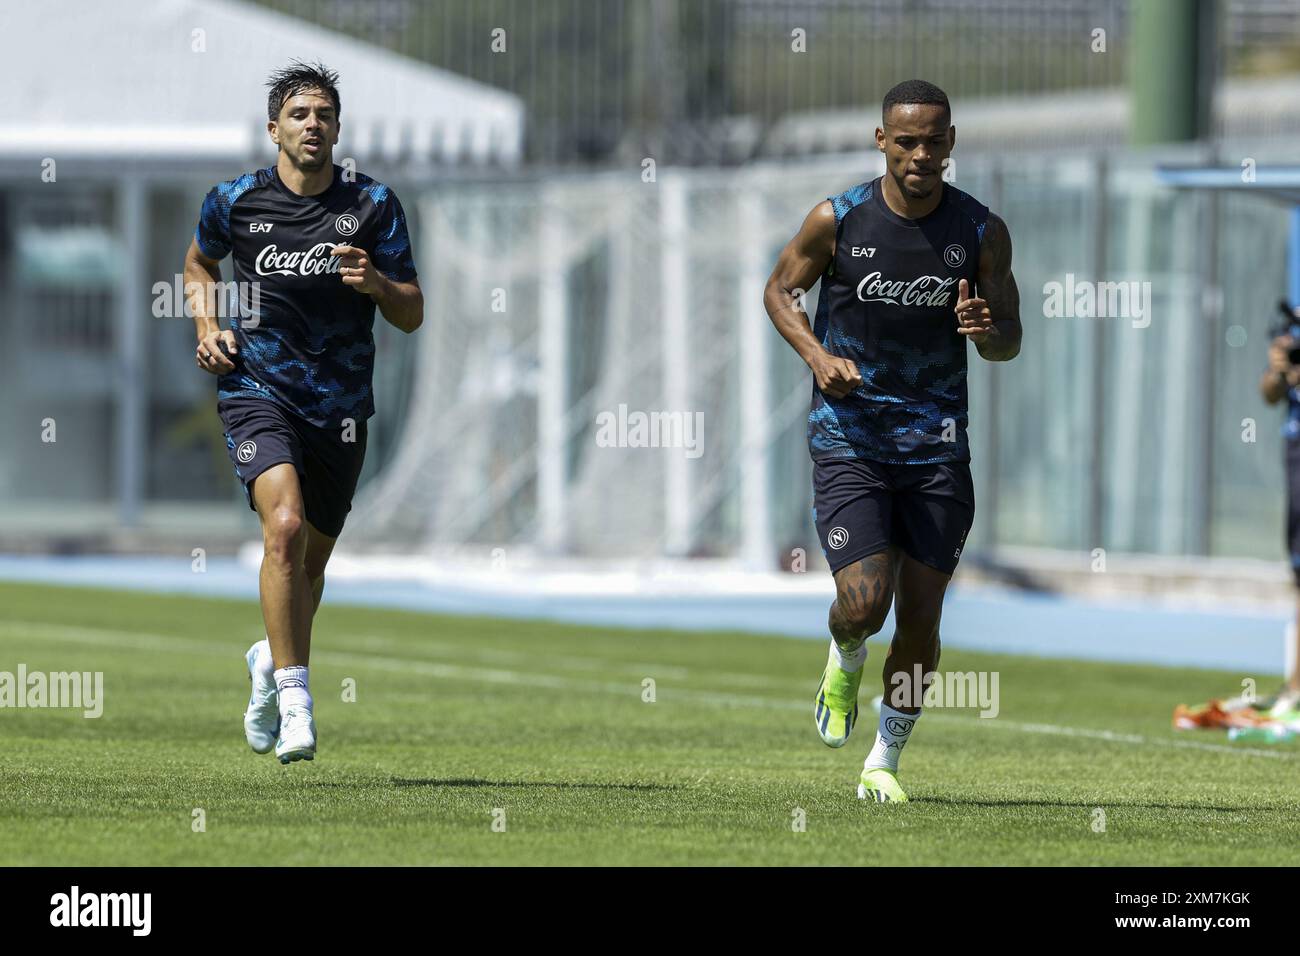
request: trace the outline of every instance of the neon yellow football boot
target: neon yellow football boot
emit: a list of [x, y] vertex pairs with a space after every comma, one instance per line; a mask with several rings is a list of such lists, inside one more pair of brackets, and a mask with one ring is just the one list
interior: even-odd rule
[[815, 706], [815, 722], [820, 736], [824, 743], [833, 748], [843, 747], [858, 719], [858, 692], [862, 675], [862, 667], [851, 673], [845, 671], [840, 667], [832, 648], [817, 691]]
[[908, 797], [901, 787], [894, 772], [884, 768], [863, 770], [858, 786], [857, 795], [860, 800], [882, 803], [886, 802], [903, 803], [908, 802]]

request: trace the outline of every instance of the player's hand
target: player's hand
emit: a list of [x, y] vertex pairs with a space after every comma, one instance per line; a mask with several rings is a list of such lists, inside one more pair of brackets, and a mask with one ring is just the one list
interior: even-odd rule
[[332, 250], [331, 255], [342, 257], [343, 261], [339, 270], [343, 283], [361, 293], [372, 294], [378, 291], [383, 278], [374, 267], [368, 252], [352, 246], [340, 245]]
[[1292, 370], [1288, 352], [1295, 344], [1293, 337], [1286, 334], [1273, 338], [1269, 350], [1269, 371], [1275, 374], [1286, 375]]
[[978, 345], [997, 332], [990, 313], [986, 299], [970, 297], [969, 281], [963, 278], [959, 281], [958, 298], [955, 308], [958, 321], [958, 332], [968, 337]]
[[203, 370], [216, 375], [226, 374], [235, 370], [235, 366], [229, 357], [237, 354], [237, 349], [234, 332], [228, 329], [210, 331], [199, 339], [196, 349], [196, 364]]
[[846, 358], [823, 352], [821, 356], [815, 359], [811, 367], [819, 390], [824, 394], [834, 398], [843, 398], [862, 385], [863, 381], [855, 363]]

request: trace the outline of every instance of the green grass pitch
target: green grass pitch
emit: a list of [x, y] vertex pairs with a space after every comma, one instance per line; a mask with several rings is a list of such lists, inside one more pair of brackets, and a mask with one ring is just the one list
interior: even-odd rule
[[[0, 708], [0, 864], [64, 865], [909, 864], [1295, 864], [1300, 861], [1299, 747], [1231, 745], [1218, 733], [1177, 733], [1169, 727], [1172, 706], [1231, 693], [1245, 675], [946, 651], [942, 669], [999, 671], [1002, 712], [994, 720], [936, 707], [924, 715], [903, 758], [901, 779], [914, 800], [906, 806], [858, 803], [853, 789], [876, 724], [868, 702], [878, 692], [883, 640], [873, 638], [860, 727], [841, 751], [826, 749], [812, 727], [812, 697], [826, 653], [822, 642], [724, 633], [641, 631], [441, 616], [330, 605], [328, 594], [315, 626], [312, 681], [320, 740], [317, 761], [284, 766], [244, 744], [240, 718], [248, 691], [242, 653], [262, 632], [254, 603], [83, 589], [0, 584], [0, 671], [103, 671], [105, 712], [96, 720], [68, 710]], [[643, 701], [645, 679], [654, 680], [654, 702]], [[194, 830], [195, 810], [203, 810], [204, 832]], [[350, 678], [356, 700], [342, 700]]]

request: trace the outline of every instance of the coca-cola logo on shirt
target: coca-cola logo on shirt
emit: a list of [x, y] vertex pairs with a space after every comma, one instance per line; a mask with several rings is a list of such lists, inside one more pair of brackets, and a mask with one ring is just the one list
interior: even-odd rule
[[337, 273], [341, 265], [341, 258], [330, 254], [335, 247], [334, 243], [320, 242], [305, 251], [280, 251], [275, 244], [266, 245], [257, 255], [255, 261], [255, 270], [258, 275], [266, 276], [275, 275], [289, 275], [314, 276]]
[[948, 306], [957, 279], [951, 277], [943, 278], [931, 275], [923, 275], [909, 281], [884, 279], [880, 272], [873, 272], [863, 278], [857, 288], [857, 297], [864, 302], [884, 302], [888, 304], [927, 307]]

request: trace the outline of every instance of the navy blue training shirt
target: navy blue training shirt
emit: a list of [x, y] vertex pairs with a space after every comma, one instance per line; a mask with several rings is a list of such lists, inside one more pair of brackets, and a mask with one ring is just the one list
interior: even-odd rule
[[[403, 208], [390, 188], [359, 173], [348, 183], [338, 165], [329, 189], [315, 196], [299, 196], [286, 187], [272, 166], [214, 186], [205, 199], [195, 237], [200, 252], [216, 260], [233, 253], [234, 277], [240, 291], [240, 314], [230, 317], [238, 348], [234, 371], [218, 377], [218, 398], [257, 397], [271, 399], [318, 427], [337, 427], [345, 418], [361, 422], [373, 415], [374, 301], [341, 281], [341, 258], [330, 254], [335, 245], [351, 245], [367, 251], [376, 269], [392, 281], [407, 282], [416, 276]], [[255, 297], [246, 292], [257, 282]]]
[[855, 362], [864, 383], [842, 399], [823, 395], [814, 383], [807, 431], [812, 459], [856, 457], [900, 465], [969, 460], [966, 340], [959, 332], [955, 309], [960, 279], [967, 278], [972, 296], [976, 291], [979, 249], [989, 210], [969, 195], [945, 182], [940, 204], [927, 215], [911, 221], [887, 208], [877, 179], [830, 198], [837, 220], [835, 256], [822, 278], [813, 331], [827, 351]]

